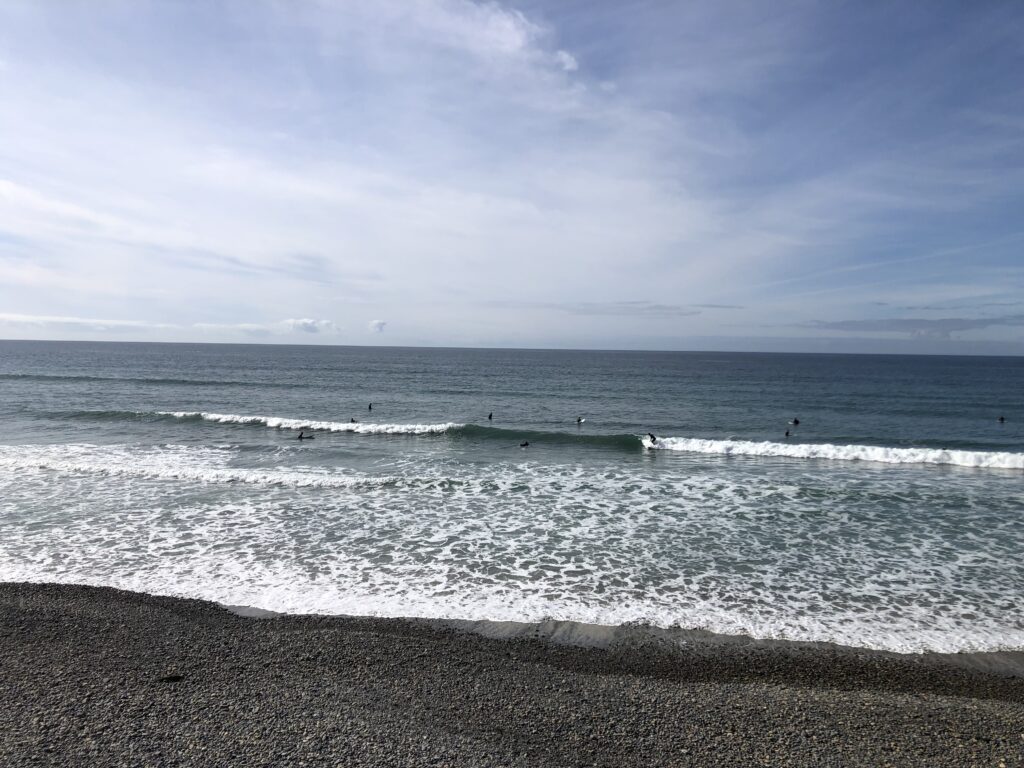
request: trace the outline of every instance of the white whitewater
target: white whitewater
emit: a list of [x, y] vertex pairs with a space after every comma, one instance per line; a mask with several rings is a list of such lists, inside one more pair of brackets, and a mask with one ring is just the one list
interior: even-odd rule
[[228, 424], [261, 425], [275, 429], [306, 430], [355, 433], [360, 434], [440, 434], [465, 425], [452, 422], [436, 424], [390, 424], [355, 422], [341, 422], [254, 415], [223, 414], [206, 412], [180, 411], [175, 412], [157, 411], [157, 415], [173, 417], [179, 419], [199, 419], [212, 422]]
[[891, 464], [918, 464], [947, 465], [976, 468], [1016, 470], [1024, 470], [1024, 453], [955, 450], [939, 448], [905, 448], [862, 445], [841, 445], [788, 442], [784, 443], [764, 441], [719, 440], [679, 437], [659, 437], [653, 444], [648, 436], [641, 439], [646, 448], [714, 455], [762, 457], [781, 457], [799, 459], [814, 459], [838, 461], [858, 461]]

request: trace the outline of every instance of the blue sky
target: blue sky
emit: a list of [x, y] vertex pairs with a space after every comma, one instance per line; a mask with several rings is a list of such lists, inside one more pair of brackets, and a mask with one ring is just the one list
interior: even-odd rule
[[7, 2], [0, 4], [0, 338], [38, 338], [295, 343], [1024, 354], [1024, 6], [1017, 3], [747, 2], [471, 2], [467, 0], [116, 2]]

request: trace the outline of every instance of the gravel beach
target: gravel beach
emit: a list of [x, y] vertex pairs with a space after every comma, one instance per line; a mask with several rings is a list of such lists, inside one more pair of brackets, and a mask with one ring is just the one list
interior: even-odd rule
[[214, 604], [81, 586], [0, 584], [0, 765], [7, 766], [631, 766], [1024, 766], [1024, 678], [953, 666], [938, 659], [892, 656], [833, 648], [762, 646], [752, 643], [652, 643], [582, 649], [527, 639], [491, 639], [426, 622], [336, 617], [245, 618]]

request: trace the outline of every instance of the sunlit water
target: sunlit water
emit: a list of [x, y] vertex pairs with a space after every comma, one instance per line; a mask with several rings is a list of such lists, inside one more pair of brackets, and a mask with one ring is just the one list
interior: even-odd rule
[[1024, 362], [1019, 359], [90, 344], [0, 342], [0, 579], [92, 583], [285, 611], [532, 621], [551, 618], [610, 624], [636, 621], [766, 637], [826, 641], [894, 650], [989, 650], [1024, 647], [1024, 414], [1017, 405]]

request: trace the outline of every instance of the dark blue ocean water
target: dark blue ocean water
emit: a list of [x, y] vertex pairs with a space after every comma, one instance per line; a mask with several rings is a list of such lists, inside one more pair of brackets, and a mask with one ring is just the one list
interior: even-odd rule
[[88, 582], [288, 611], [521, 620], [552, 618], [611, 624], [633, 621], [777, 638], [823, 640], [895, 650], [1024, 648], [1024, 387], [1024, 358], [927, 357], [0, 342], [0, 579]]

